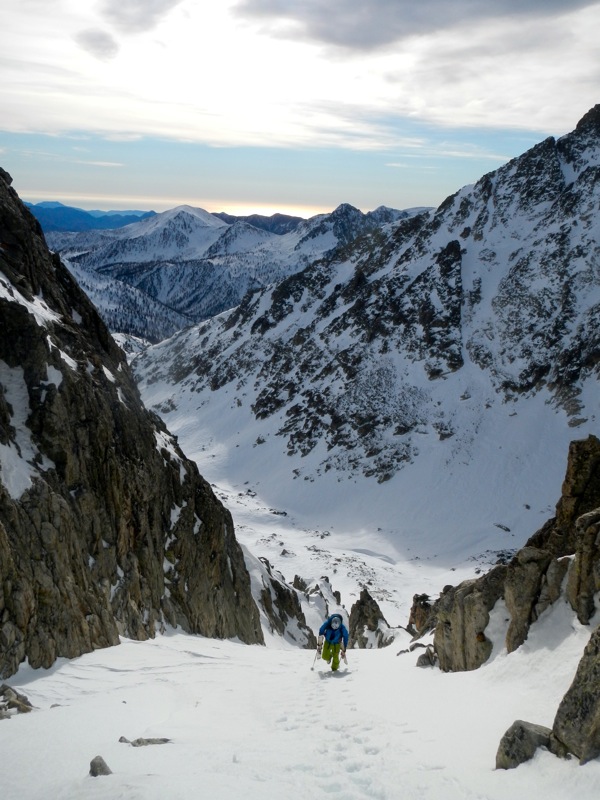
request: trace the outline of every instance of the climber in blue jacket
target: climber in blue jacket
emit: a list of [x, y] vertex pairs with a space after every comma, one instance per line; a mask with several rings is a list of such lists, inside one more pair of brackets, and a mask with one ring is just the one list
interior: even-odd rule
[[322, 659], [330, 663], [332, 671], [337, 671], [340, 663], [340, 656], [345, 660], [347, 659], [345, 654], [348, 643], [349, 636], [348, 631], [344, 625], [341, 614], [333, 614], [325, 621], [319, 630], [319, 634], [317, 648], [317, 652], [322, 655]]

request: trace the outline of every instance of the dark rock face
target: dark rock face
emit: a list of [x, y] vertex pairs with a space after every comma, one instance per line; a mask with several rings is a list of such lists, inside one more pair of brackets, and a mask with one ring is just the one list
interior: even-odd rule
[[157, 417], [144, 410], [123, 353], [115, 344], [95, 310], [58, 259], [48, 252], [38, 223], [21, 204], [6, 173], [1, 172], [0, 185], [0, 675], [9, 676], [26, 657], [33, 667], [49, 667], [58, 656], [72, 657], [93, 649], [118, 643], [119, 634], [146, 639], [166, 624], [179, 625], [187, 631], [218, 637], [238, 636], [244, 642], [262, 642], [262, 634], [241, 549], [236, 541], [230, 516]]
[[532, 619], [532, 610], [541, 592], [542, 582], [552, 558], [549, 552], [542, 549], [525, 547], [518, 552], [508, 568], [504, 588], [504, 596], [511, 620], [507, 634], [507, 648], [510, 653], [518, 648], [526, 639]]
[[269, 621], [271, 630], [300, 646], [309, 649], [316, 647], [316, 638], [312, 630], [307, 626], [306, 621], [299, 598], [299, 589], [289, 586], [282, 575], [274, 569], [266, 559], [260, 559], [265, 569], [262, 579], [263, 587], [260, 596], [260, 603]]
[[493, 643], [485, 634], [491, 611], [503, 593], [506, 566], [498, 566], [481, 578], [465, 581], [457, 587], [447, 587], [435, 605], [435, 610], [438, 620], [434, 637], [434, 646], [438, 659], [440, 668], [445, 671], [459, 671], [476, 669], [488, 659], [493, 649]]
[[382, 613], [376, 601], [369, 593], [367, 589], [363, 587], [359, 599], [352, 605], [349, 621], [349, 638], [350, 646], [363, 649], [376, 647], [378, 648], [387, 646], [392, 643], [394, 637], [389, 634], [389, 626]]
[[569, 571], [569, 576], [567, 588], [567, 596], [581, 623], [588, 624], [596, 611], [595, 597], [600, 589], [600, 507], [591, 512], [583, 515], [577, 520], [576, 527], [578, 535], [574, 562]]
[[512, 769], [532, 758], [538, 747], [545, 747], [549, 750], [552, 732], [549, 728], [520, 720], [516, 720], [502, 737], [496, 756], [496, 769]]
[[437, 620], [432, 612], [432, 605], [431, 598], [426, 594], [417, 594], [413, 596], [413, 602], [409, 616], [407, 630], [414, 635], [421, 636], [436, 627]]
[[590, 436], [585, 440], [577, 440], [572, 442], [569, 449], [566, 473], [562, 488], [561, 497], [557, 503], [555, 517], [550, 520], [529, 540], [528, 545], [542, 547], [556, 557], [573, 554], [577, 548], [577, 533], [576, 522], [578, 518], [600, 506], [600, 440], [594, 436]]
[[560, 704], [553, 725], [553, 736], [584, 763], [600, 755], [600, 628], [595, 629], [580, 662], [573, 682]]

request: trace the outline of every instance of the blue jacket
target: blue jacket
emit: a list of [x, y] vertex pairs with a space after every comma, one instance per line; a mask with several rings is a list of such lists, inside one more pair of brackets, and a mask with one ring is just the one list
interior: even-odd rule
[[[324, 635], [326, 640], [332, 644], [339, 644], [343, 638], [344, 648], [346, 648], [348, 644], [348, 640], [349, 636], [348, 631], [343, 624], [343, 617], [339, 614], [333, 614], [325, 621], [319, 630], [319, 635]], [[341, 623], [339, 628], [335, 629], [330, 626], [331, 620], [337, 617]]]

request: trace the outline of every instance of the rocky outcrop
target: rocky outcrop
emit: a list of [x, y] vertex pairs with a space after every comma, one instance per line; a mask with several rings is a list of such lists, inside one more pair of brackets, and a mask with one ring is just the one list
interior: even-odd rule
[[92, 777], [106, 776], [112, 774], [112, 770], [108, 766], [102, 756], [95, 756], [90, 763], [90, 767], [89, 774]]
[[413, 635], [420, 636], [435, 628], [437, 620], [433, 611], [433, 604], [429, 595], [425, 594], [415, 594], [413, 597], [413, 602], [409, 616], [407, 631]]
[[56, 256], [49, 254], [39, 226], [10, 187], [10, 177], [0, 172], [0, 676], [10, 676], [26, 658], [33, 667], [48, 667], [60, 656], [72, 657], [100, 647], [117, 644], [121, 635], [146, 639], [166, 625], [178, 625], [189, 632], [218, 637], [238, 637], [245, 642], [262, 642], [262, 634], [241, 549], [235, 538], [231, 517], [157, 417], [144, 409], [125, 359], [93, 307]]
[[575, 558], [569, 572], [567, 587], [567, 597], [579, 620], [583, 624], [588, 624], [596, 611], [595, 598], [600, 590], [600, 507], [593, 511], [583, 515], [577, 520], [576, 527], [577, 534]]
[[363, 588], [358, 599], [352, 606], [349, 619], [349, 640], [350, 646], [362, 649], [379, 648], [387, 646], [394, 641], [390, 628], [374, 598], [370, 595], [367, 589]]
[[566, 597], [582, 624], [588, 624], [595, 611], [594, 595], [600, 590], [600, 540], [598, 536], [600, 529], [600, 439], [591, 435], [585, 439], [570, 443], [565, 477], [555, 516], [544, 525], [516, 555], [509, 566], [505, 589], [506, 604], [511, 616], [506, 644], [510, 653], [526, 640], [529, 628], [546, 608], [559, 598], [567, 574]]
[[164, 737], [153, 737], [149, 738], [143, 737], [139, 737], [133, 740], [129, 740], [124, 735], [119, 738], [119, 743], [125, 743], [135, 748], [155, 745], [159, 745], [171, 743], [171, 739]]
[[[431, 611], [438, 619], [434, 637], [434, 647], [441, 670], [474, 670], [489, 658], [494, 645], [485, 634], [490, 612], [499, 600], [504, 600], [509, 619], [505, 644], [508, 652], [515, 650], [526, 640], [530, 627], [548, 607], [562, 597], [567, 599], [582, 624], [589, 624], [597, 610], [596, 603], [600, 586], [600, 441], [594, 436], [571, 443], [565, 480], [555, 517], [543, 526], [515, 556], [508, 565], [499, 565], [480, 578], [464, 582], [457, 587], [446, 587]], [[531, 758], [540, 746], [560, 756], [574, 753], [583, 763], [600, 755], [600, 627], [593, 632], [582, 657], [572, 684], [560, 704], [552, 729], [519, 720], [512, 725], [501, 740], [496, 759], [497, 768], [510, 769]]]
[[513, 652], [526, 640], [530, 627], [550, 605], [556, 602], [563, 592], [583, 625], [589, 623], [596, 609], [595, 598], [600, 590], [600, 440], [593, 436], [571, 442], [562, 495], [556, 507], [556, 514], [516, 554], [508, 565], [497, 565], [484, 576], [464, 582], [457, 587], [446, 587], [427, 614], [422, 613], [420, 636], [428, 629], [427, 618], [437, 619], [434, 638], [434, 646], [441, 669], [450, 671], [476, 669], [490, 657], [493, 646], [486, 633], [490, 612], [498, 600], [505, 600], [509, 623], [504, 644], [508, 652]]
[[581, 659], [574, 680], [559, 706], [553, 725], [553, 736], [583, 763], [600, 756], [600, 626], [593, 633]]
[[493, 643], [485, 634], [491, 611], [503, 593], [507, 567], [500, 565], [480, 578], [465, 581], [456, 587], [447, 586], [435, 605], [437, 620], [434, 637], [434, 648], [437, 655], [440, 668], [445, 671], [459, 671], [476, 669], [488, 659], [493, 649]]
[[554, 752], [559, 755], [566, 755], [565, 751], [557, 746], [553, 740], [551, 729], [521, 720], [517, 720], [510, 727], [503, 736], [499, 745], [496, 757], [496, 769], [512, 769], [531, 759], [538, 748], [543, 747]]
[[573, 441], [569, 448], [566, 472], [560, 498], [557, 504], [555, 516], [551, 519], [529, 540], [528, 545], [545, 549], [555, 557], [573, 554], [577, 548], [577, 530], [576, 523], [579, 518], [600, 506], [600, 441], [596, 436], [590, 435], [584, 440]]
[[260, 579], [262, 586], [260, 592], [259, 603], [268, 621], [271, 631], [299, 646], [309, 649], [316, 647], [316, 638], [312, 630], [308, 627], [299, 597], [299, 590], [287, 584], [283, 575], [274, 569], [267, 559], [261, 557], [260, 562], [264, 568]]
[[29, 713], [34, 708], [26, 696], [16, 691], [6, 684], [0, 685], [0, 719], [4, 719], [8, 718], [12, 715], [20, 713]]
[[527, 546], [518, 551], [508, 567], [504, 587], [504, 598], [511, 618], [506, 637], [507, 652], [513, 652], [526, 640], [530, 626], [548, 606], [559, 598], [563, 580], [569, 565], [568, 559], [554, 559], [548, 550]]

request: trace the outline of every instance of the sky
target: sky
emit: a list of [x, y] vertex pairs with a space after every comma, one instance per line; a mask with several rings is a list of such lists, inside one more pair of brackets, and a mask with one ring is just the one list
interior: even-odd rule
[[21, 0], [4, 8], [0, 40], [0, 165], [10, 173], [20, 197], [31, 202], [56, 200], [83, 208], [164, 210], [185, 203], [212, 211], [315, 214], [348, 202], [364, 211], [383, 205], [399, 208], [439, 204], [450, 194], [547, 137], [564, 135], [598, 100], [600, 3], [581, 0], [422, 0], [221, 0], [211, 3], [194, 0]]

